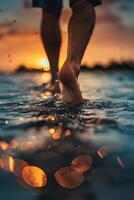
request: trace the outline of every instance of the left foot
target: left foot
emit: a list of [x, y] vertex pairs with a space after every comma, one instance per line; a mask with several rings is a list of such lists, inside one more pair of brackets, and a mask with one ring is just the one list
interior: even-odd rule
[[56, 80], [54, 84], [50, 83], [50, 87], [49, 85], [48, 91], [50, 91], [53, 95], [57, 93], [60, 93], [59, 81], [57, 79], [57, 82]]
[[[47, 91], [52, 93], [52, 95], [57, 94], [55, 93], [60, 93], [59, 81], [57, 81], [59, 80], [55, 81], [55, 83], [51, 84], [53, 83], [45, 83], [41, 85], [34, 88], [32, 88], [32, 90], [38, 91], [39, 92], [43, 92], [41, 93], [46, 92], [47, 92]], [[31, 90], [31, 87], [30, 89]]]

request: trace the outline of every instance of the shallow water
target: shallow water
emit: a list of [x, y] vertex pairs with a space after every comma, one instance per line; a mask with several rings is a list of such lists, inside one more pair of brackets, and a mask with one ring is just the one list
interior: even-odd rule
[[[80, 107], [72, 108], [67, 107], [61, 100], [59, 94], [52, 97], [50, 93], [43, 93], [41, 84], [48, 81], [50, 77], [48, 73], [40, 74], [41, 73], [10, 75], [0, 75], [0, 140], [8, 143], [8, 147], [0, 150], [1, 156], [9, 156], [21, 159], [25, 161], [30, 165], [38, 166], [46, 172], [48, 179], [46, 186], [40, 189], [28, 187], [18, 178], [11, 173], [11, 170], [5, 170], [5, 166], [0, 169], [0, 193], [1, 199], [20, 200], [52, 199], [85, 200], [91, 199], [92, 200], [134, 200], [134, 194], [133, 190], [134, 180], [134, 176], [133, 172], [134, 168], [134, 87], [134, 73], [127, 72], [107, 73], [86, 73], [81, 74], [80, 78], [81, 88], [84, 98], [84, 103]], [[92, 168], [84, 174], [84, 182], [78, 187], [74, 189], [69, 189], [61, 187], [56, 181], [54, 177], [55, 171], [65, 166], [70, 166], [72, 160], [79, 155], [90, 155], [93, 161]], [[14, 140], [16, 145], [15, 147], [11, 145]]]

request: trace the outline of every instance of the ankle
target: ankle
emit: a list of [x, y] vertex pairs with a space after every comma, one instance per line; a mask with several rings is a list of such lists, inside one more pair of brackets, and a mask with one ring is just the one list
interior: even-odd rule
[[51, 79], [51, 84], [53, 85], [57, 83], [58, 79], [58, 73], [57, 76], [56, 76], [52, 78]]
[[77, 63], [73, 61], [67, 60], [66, 60], [64, 64], [65, 65], [69, 66], [73, 71], [76, 76], [78, 77], [80, 72], [80, 64]]

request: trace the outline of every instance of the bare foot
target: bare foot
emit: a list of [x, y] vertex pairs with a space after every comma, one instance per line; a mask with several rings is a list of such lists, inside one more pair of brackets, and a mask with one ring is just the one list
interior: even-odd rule
[[65, 62], [61, 69], [59, 73], [59, 78], [61, 82], [61, 93], [63, 101], [68, 104], [76, 106], [74, 105], [80, 105], [82, 102], [82, 96], [78, 82], [79, 69], [73, 66], [71, 66]]
[[56, 80], [55, 83], [50, 83], [52, 82], [48, 83], [45, 83], [41, 85], [31, 89], [35, 91], [36, 89], [39, 93], [39, 91], [43, 93], [46, 92], [51, 92], [52, 96], [53, 95], [57, 93], [61, 93], [60, 92], [59, 80]]
[[54, 84], [50, 83], [48, 86], [47, 90], [53, 94], [53, 95], [57, 93], [60, 93], [59, 81], [57, 80]]

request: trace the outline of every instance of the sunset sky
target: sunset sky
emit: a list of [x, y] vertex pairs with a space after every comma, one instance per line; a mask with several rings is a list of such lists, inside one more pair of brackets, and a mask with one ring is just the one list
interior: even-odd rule
[[[44, 52], [39, 33], [41, 14], [41, 9], [28, 7], [24, 0], [4, 0], [0, 2], [0, 70], [9, 71], [14, 69], [20, 64], [24, 64], [28, 66], [36, 67], [40, 67], [46, 64], [47, 66], [47, 60], [46, 55]], [[96, 7], [97, 18], [97, 22], [95, 30], [91, 41], [86, 51], [83, 61], [83, 63], [94, 64], [99, 62], [106, 63], [112, 59], [116, 60], [129, 59], [134, 59], [134, 0], [103, 0], [103, 5]], [[60, 67], [63, 62], [66, 56], [67, 32], [67, 24], [69, 17], [72, 14], [67, 5], [67, 0], [65, 2], [65, 9], [63, 12], [61, 22], [61, 26], [63, 38], [64, 43], [63, 43], [61, 52], [60, 61]]]

